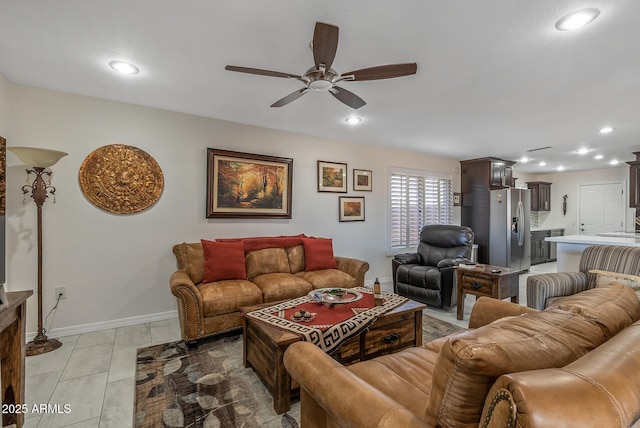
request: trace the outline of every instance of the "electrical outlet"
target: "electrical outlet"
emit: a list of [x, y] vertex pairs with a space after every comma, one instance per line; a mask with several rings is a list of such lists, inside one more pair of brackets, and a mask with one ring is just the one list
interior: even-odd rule
[[59, 286], [55, 287], [55, 298], [57, 301], [58, 297], [59, 295], [60, 297], [60, 299], [66, 299], [67, 297], [67, 290], [66, 286]]

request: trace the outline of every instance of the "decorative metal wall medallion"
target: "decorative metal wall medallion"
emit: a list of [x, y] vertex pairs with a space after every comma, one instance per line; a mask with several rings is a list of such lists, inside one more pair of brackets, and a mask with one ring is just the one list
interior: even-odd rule
[[114, 144], [101, 147], [95, 150], [86, 157], [79, 170], [79, 183], [85, 197], [94, 205], [106, 211], [117, 214], [130, 214], [142, 211], [153, 205], [161, 196], [164, 185], [164, 180], [162, 170], [154, 158], [141, 149], [131, 146], [119, 144]]

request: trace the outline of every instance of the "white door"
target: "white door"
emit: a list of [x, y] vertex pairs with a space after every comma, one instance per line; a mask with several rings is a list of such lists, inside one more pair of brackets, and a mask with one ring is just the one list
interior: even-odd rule
[[579, 233], [582, 234], [592, 235], [600, 233], [620, 231], [624, 231], [624, 210], [625, 202], [622, 183], [613, 183], [609, 184], [581, 185], [580, 190]]

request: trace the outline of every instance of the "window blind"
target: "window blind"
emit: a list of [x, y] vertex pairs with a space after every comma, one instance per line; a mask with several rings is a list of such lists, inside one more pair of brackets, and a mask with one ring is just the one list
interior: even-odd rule
[[425, 171], [390, 168], [390, 251], [394, 251], [417, 246], [421, 229], [425, 224], [453, 224], [453, 187], [452, 178], [446, 174]]

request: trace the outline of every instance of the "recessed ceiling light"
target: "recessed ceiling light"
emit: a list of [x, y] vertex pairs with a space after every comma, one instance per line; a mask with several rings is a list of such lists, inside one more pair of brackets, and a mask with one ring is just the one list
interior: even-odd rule
[[587, 8], [570, 14], [565, 16], [558, 21], [555, 26], [557, 30], [564, 31], [568, 31], [577, 29], [591, 22], [597, 18], [600, 12], [598, 9], [592, 8]]
[[599, 160], [603, 158], [603, 155], [602, 154], [598, 154], [594, 156], [594, 159]]
[[607, 134], [612, 132], [613, 130], [613, 128], [611, 127], [604, 127], [599, 130], [599, 133], [603, 134]]
[[565, 169], [564, 166], [558, 166], [557, 169], [559, 171], [563, 171]]
[[546, 166], [546, 162], [542, 161], [537, 165], [542, 166]]
[[590, 149], [582, 147], [584, 148], [580, 148], [577, 152], [578, 154], [583, 155], [588, 153]]
[[610, 164], [612, 165], [616, 165], [620, 162], [616, 159], [614, 159], [610, 161]]
[[123, 61], [111, 61], [110, 63], [109, 61], [109, 66], [114, 70], [119, 72], [123, 74], [135, 74], [139, 73], [139, 69], [134, 65]]
[[520, 162], [525, 163], [529, 162], [530, 159], [528, 157], [524, 156], [520, 159]]
[[362, 118], [355, 116], [350, 116], [345, 119], [345, 123], [346, 122], [351, 125], [355, 125], [359, 124], [362, 120]]

